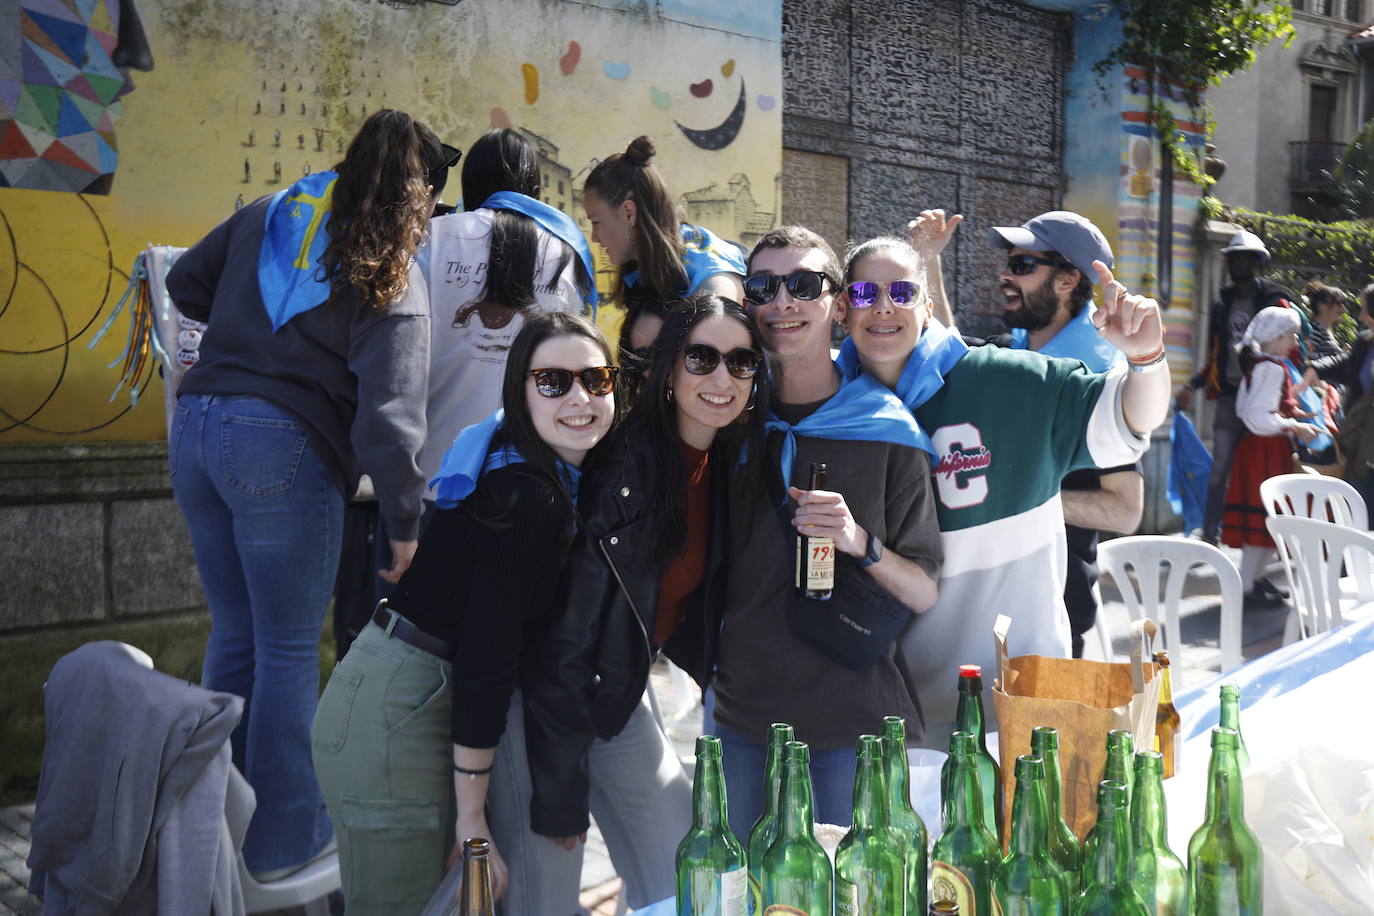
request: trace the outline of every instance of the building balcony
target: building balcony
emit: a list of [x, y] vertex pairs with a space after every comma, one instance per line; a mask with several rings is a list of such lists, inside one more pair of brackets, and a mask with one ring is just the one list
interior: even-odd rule
[[1339, 163], [1346, 144], [1338, 142], [1320, 141], [1294, 141], [1289, 143], [1290, 151], [1290, 175], [1289, 182], [1292, 187], [1310, 187], [1331, 182], [1333, 174]]

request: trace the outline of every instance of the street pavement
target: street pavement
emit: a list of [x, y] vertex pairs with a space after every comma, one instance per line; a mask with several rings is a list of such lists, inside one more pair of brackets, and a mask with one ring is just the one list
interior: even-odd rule
[[[1202, 574], [1199, 568], [1190, 577], [1180, 606], [1181, 658], [1172, 659], [1173, 684], [1176, 691], [1209, 678], [1220, 669], [1218, 588], [1214, 577]], [[0, 809], [0, 916], [38, 916], [42, 904], [27, 894], [28, 871], [26, 864], [34, 805], [30, 804]], [[694, 763], [694, 741], [701, 728], [700, 705], [693, 684], [687, 694], [679, 694], [667, 665], [660, 661], [651, 672], [651, 683], [669, 727], [669, 735], [690, 776]], [[625, 912], [619, 899], [620, 883], [599, 831], [593, 823], [585, 849], [582, 886], [582, 905], [594, 916], [613, 916]], [[1243, 616], [1242, 632], [1243, 654], [1247, 661], [1280, 646], [1288, 605], [1276, 607], [1247, 608]], [[1128, 614], [1115, 588], [1105, 582], [1102, 589], [1103, 607], [1099, 621], [1112, 636], [1113, 655], [1119, 660], [1128, 656]], [[1274, 563], [1268, 574], [1277, 585], [1284, 581], [1279, 566]], [[1097, 642], [1089, 636], [1087, 657], [1101, 657]]]

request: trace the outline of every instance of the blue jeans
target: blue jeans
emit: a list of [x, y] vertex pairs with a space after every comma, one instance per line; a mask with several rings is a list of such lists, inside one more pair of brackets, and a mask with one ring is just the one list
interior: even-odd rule
[[[722, 763], [726, 786], [730, 829], [742, 843], [747, 844], [750, 831], [763, 810], [763, 786], [766, 746], [749, 740], [716, 723], [715, 732], [722, 744]], [[853, 786], [857, 761], [854, 748], [812, 749], [809, 755], [814, 803], [814, 820], [819, 823], [829, 823], [847, 827], [852, 823], [853, 801]]]
[[243, 718], [231, 737], [233, 760], [256, 791], [257, 806], [245, 840], [244, 859], [254, 873], [307, 862], [327, 844], [333, 831], [312, 766], [310, 730], [319, 692], [318, 640], [337, 572], [344, 498], [328, 469], [309, 442], [302, 420], [271, 402], [248, 396], [183, 395], [178, 400], [170, 433], [169, 469], [177, 502], [186, 518], [212, 621], [201, 685], [245, 698]]

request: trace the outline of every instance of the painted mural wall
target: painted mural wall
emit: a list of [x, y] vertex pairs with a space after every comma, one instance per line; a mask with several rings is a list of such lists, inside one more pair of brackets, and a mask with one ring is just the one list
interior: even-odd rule
[[[1100, 227], [1113, 247], [1116, 276], [1131, 289], [1160, 299], [1165, 309], [1165, 340], [1171, 372], [1177, 383], [1190, 377], [1194, 365], [1196, 252], [1193, 230], [1197, 220], [1200, 189], [1187, 178], [1177, 177], [1166, 190], [1161, 177], [1161, 151], [1157, 135], [1147, 122], [1148, 84], [1139, 68], [1125, 67], [1100, 77], [1092, 69], [1120, 39], [1120, 20], [1112, 10], [1095, 8], [1075, 13], [1075, 60], [1068, 77], [1064, 170], [1067, 180], [1063, 207], [1084, 214]], [[1177, 93], [1165, 84], [1155, 88], [1167, 101], [1189, 145], [1199, 149], [1203, 143], [1203, 125], [1194, 122], [1186, 106], [1173, 98]], [[1160, 248], [1166, 248], [1172, 263], [1172, 280], [1167, 298], [1161, 293]], [[1172, 194], [1172, 223], [1161, 233], [1161, 193]]]
[[[446, 141], [464, 148], [492, 125], [523, 130], [541, 152], [546, 200], [574, 215], [591, 234], [580, 207], [581, 182], [594, 163], [642, 133], [653, 137], [660, 153], [656, 162], [691, 220], [748, 245], [777, 221], [781, 148], [781, 0], [655, 0], [420, 0], [136, 0], [0, 0], [0, 442], [157, 439], [165, 432], [155, 360], [145, 365], [136, 406], [127, 388], [113, 397], [129, 327], [120, 320], [93, 350], [87, 346], [117, 304], [136, 254], [149, 243], [189, 245], [238, 205], [281, 189], [305, 173], [333, 167], [362, 119], [381, 107], [401, 108], [429, 123]], [[613, 274], [595, 245], [603, 288]], [[609, 329], [620, 319], [612, 309], [598, 319]], [[456, 174], [448, 184], [448, 203], [459, 192]]]

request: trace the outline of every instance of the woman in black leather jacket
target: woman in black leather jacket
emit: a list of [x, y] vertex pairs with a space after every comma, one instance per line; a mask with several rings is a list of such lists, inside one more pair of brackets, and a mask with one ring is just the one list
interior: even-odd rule
[[631, 906], [637, 907], [673, 893], [673, 857], [677, 843], [690, 825], [690, 783], [645, 699], [650, 667], [660, 649], [705, 687], [709, 681], [720, 620], [726, 558], [726, 486], [747, 485], [763, 453], [763, 420], [767, 412], [767, 374], [761, 340], [741, 305], [713, 294], [698, 294], [669, 312], [652, 353], [649, 373], [622, 430], [602, 444], [582, 481], [578, 507], [584, 519], [565, 574], [565, 612], [531, 660], [538, 669], [524, 698], [529, 759], [533, 783], [532, 826], [536, 832], [573, 842], [588, 827], [588, 810], [595, 814]]

